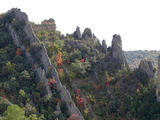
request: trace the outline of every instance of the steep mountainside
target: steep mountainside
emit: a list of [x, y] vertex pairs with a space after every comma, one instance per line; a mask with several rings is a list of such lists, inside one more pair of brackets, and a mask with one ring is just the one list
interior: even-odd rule
[[71, 34], [64, 35], [57, 31], [55, 22], [53, 19], [45, 20], [40, 24], [30, 23], [26, 14], [17, 9], [12, 9], [4, 14], [0, 15], [0, 119], [5, 120], [84, 120], [160, 120], [160, 103], [157, 101], [159, 97], [159, 88], [157, 85], [157, 95], [156, 92], [156, 80], [154, 77], [154, 71], [151, 61], [143, 60], [137, 69], [131, 70], [128, 65], [125, 55], [122, 49], [122, 43], [120, 35], [113, 35], [112, 44], [111, 46], [107, 46], [105, 39], [101, 44], [98, 38], [93, 34], [91, 28], [86, 28], [82, 34], [79, 27]]

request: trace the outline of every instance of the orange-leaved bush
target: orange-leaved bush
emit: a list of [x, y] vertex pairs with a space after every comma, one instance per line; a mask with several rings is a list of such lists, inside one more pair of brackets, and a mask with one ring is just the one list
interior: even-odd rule
[[21, 48], [17, 48], [16, 51], [16, 55], [19, 56], [21, 55]]
[[60, 52], [59, 51], [56, 57], [56, 61], [58, 66], [62, 66], [63, 61], [62, 58], [62, 53]]

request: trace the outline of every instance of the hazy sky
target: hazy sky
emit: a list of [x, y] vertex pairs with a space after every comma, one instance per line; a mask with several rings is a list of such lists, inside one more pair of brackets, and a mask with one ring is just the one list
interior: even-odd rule
[[42, 20], [50, 18], [54, 18], [56, 22], [58, 30], [65, 34], [67, 33], [71, 33], [75, 30], [76, 26], [80, 26], [82, 32], [85, 27], [90, 27], [92, 31], [100, 40], [105, 39], [108, 45], [112, 44], [111, 43], [113, 33], [120, 34], [122, 39], [123, 47], [124, 50], [160, 50], [160, 0], [1, 0], [0, 5], [0, 13], [6, 12], [8, 10], [14, 7], [17, 7], [28, 14], [29, 20], [39, 24]]

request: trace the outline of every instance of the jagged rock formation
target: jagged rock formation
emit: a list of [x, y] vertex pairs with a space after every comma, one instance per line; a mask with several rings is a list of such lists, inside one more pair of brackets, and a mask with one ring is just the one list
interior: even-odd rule
[[82, 38], [85, 40], [92, 39], [93, 37], [93, 36], [92, 32], [90, 28], [85, 28], [84, 33], [83, 31]]
[[139, 67], [139, 69], [143, 71], [147, 74], [149, 78], [153, 78], [154, 76], [154, 71], [151, 61], [141, 60]]
[[158, 61], [158, 71], [157, 76], [158, 74], [158, 79], [157, 83], [156, 90], [157, 101], [160, 102], [160, 56], [159, 54]]
[[48, 20], [44, 20], [40, 23], [42, 24], [32, 24], [32, 29], [33, 27], [34, 31], [39, 31], [44, 30], [48, 32], [53, 32], [57, 29], [56, 28], [55, 20], [51, 18]]
[[105, 40], [102, 40], [102, 52], [106, 53], [107, 51], [107, 45]]
[[75, 32], [73, 33], [73, 37], [78, 40], [80, 40], [82, 36], [81, 37], [81, 32], [79, 27], [77, 27]]
[[92, 35], [92, 32], [90, 28], [85, 28], [85, 29], [82, 35], [82, 39], [85, 40], [90, 40], [95, 43], [99, 42], [99, 41], [93, 33]]
[[115, 35], [117, 34], [113, 35], [112, 44], [112, 48], [110, 49], [112, 49], [111, 53], [112, 51], [112, 56], [113, 58], [119, 65], [124, 66], [128, 66], [125, 56], [122, 49], [122, 44], [120, 35]]
[[[79, 118], [79, 120], [84, 120], [84, 119], [81, 113], [73, 101], [69, 92], [66, 88], [66, 87], [62, 85], [57, 72], [55, 68], [51, 63], [47, 53], [46, 49], [44, 45], [41, 46], [41, 52], [40, 50], [41, 57], [42, 58], [40, 58], [43, 64], [44, 69], [42, 68], [36, 63], [33, 60], [30, 53], [26, 50], [26, 48], [22, 43], [21, 39], [20, 38], [17, 34], [16, 32], [12, 27], [11, 23], [6, 23], [6, 26], [8, 30], [11, 34], [12, 38], [13, 36], [13, 41], [16, 46], [19, 47], [25, 51], [26, 56], [30, 62], [35, 68], [38, 74], [38, 76], [44, 83], [44, 84], [46, 87], [48, 94], [52, 94], [50, 88], [47, 84], [48, 83], [48, 79], [46, 79], [46, 73], [50, 72], [51, 73], [51, 77], [55, 80], [56, 80], [57, 84], [57, 90], [60, 91], [61, 100], [65, 102], [67, 106], [68, 110], [68, 111], [71, 115], [74, 114], [78, 114]], [[9, 13], [14, 13], [14, 16], [16, 20], [20, 21], [24, 21], [25, 25], [24, 26], [24, 32], [26, 35], [31, 45], [35, 43], [40, 44], [40, 41], [36, 38], [34, 34], [31, 26], [28, 21], [28, 16], [24, 13], [22, 12], [18, 9], [13, 9], [8, 12]], [[69, 101], [72, 104], [68, 104]]]

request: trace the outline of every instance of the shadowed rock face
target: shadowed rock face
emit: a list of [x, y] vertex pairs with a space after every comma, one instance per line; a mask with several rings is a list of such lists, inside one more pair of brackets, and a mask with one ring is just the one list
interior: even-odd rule
[[[96, 43], [100, 41], [96, 38], [96, 37], [92, 32], [90, 28], [85, 28], [85, 29], [82, 35], [82, 39], [85, 40], [89, 40], [93, 42], [94, 43]], [[100, 44], [101, 43], [99, 43], [99, 44]]]
[[73, 37], [78, 40], [82, 39], [81, 38], [81, 34], [80, 29], [81, 28], [77, 27], [75, 32], [73, 33]]
[[93, 37], [92, 32], [90, 28], [85, 28], [85, 29], [82, 35], [82, 39], [86, 40], [94, 38]]
[[120, 35], [115, 35], [117, 34], [113, 35], [112, 44], [112, 48], [110, 49], [112, 49], [111, 53], [112, 51], [112, 56], [115, 61], [122, 66], [128, 66], [125, 56], [122, 49], [122, 44]]
[[105, 40], [102, 40], [102, 50], [105, 54], [107, 51], [107, 45]]
[[154, 76], [154, 72], [153, 67], [151, 61], [143, 60], [141, 60], [139, 67], [139, 69], [143, 71], [147, 74], [149, 78], [153, 78]]

